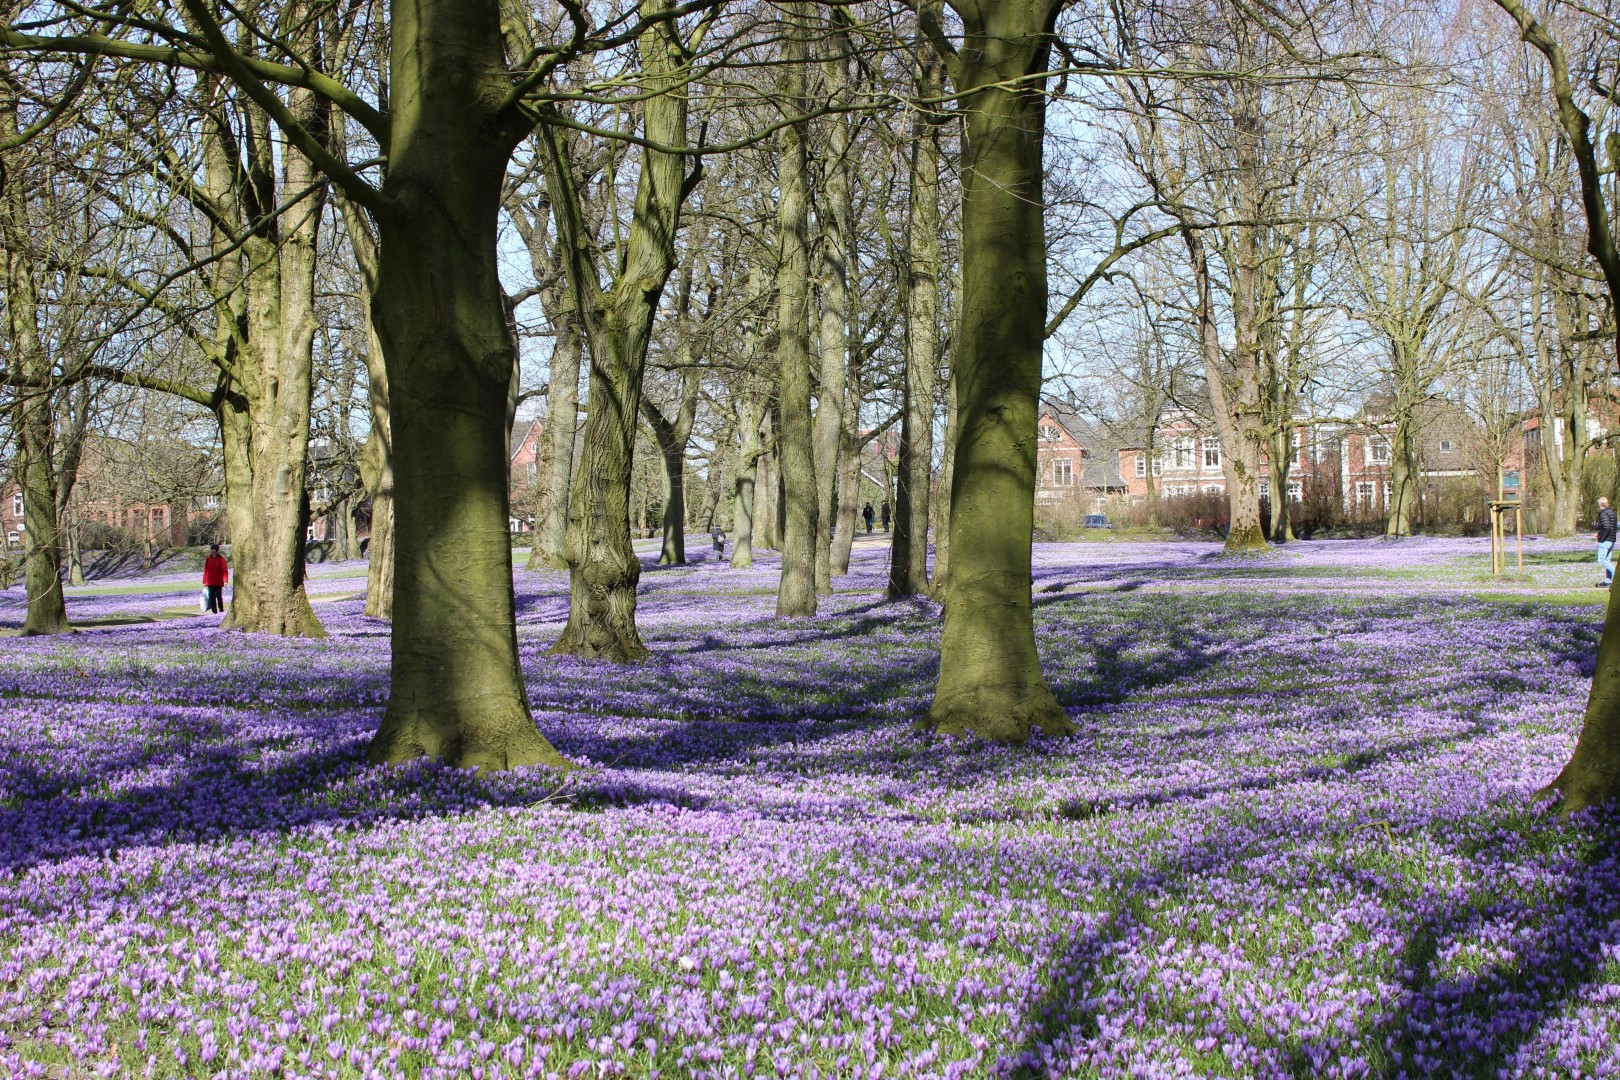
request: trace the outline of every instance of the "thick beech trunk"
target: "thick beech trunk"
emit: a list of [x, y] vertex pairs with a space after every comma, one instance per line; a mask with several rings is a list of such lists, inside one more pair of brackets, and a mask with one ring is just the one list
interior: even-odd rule
[[1036, 75], [1046, 70], [1052, 22], [1060, 5], [1056, 0], [1003, 0], [994, 4], [953, 0], [966, 31], [952, 71], [965, 116], [961, 326], [954, 372], [960, 414], [950, 524], [953, 563], [935, 699], [923, 725], [948, 735], [969, 733], [999, 741], [1023, 742], [1035, 728], [1056, 735], [1074, 730], [1043, 679], [1033, 633], [1031, 568], [1037, 425], [1047, 293], [1043, 182], [1044, 96]]
[[[776, 608], [778, 617], [808, 616], [816, 613], [815, 553], [817, 549], [818, 501], [812, 430], [809, 308], [810, 292], [808, 229], [809, 219], [806, 134], [803, 124], [792, 124], [782, 130], [778, 171], [780, 244], [778, 345], [780, 434], [779, 453], [785, 514], [781, 572]], [[779, 87], [790, 108], [799, 109], [804, 98], [808, 4], [788, 2], [783, 9], [796, 23], [784, 39]]]
[[441, 5], [399, 0], [392, 7], [392, 134], [388, 187], [397, 209], [379, 218], [379, 280], [373, 310], [387, 365], [395, 489], [394, 614], [390, 702], [367, 753], [372, 762], [395, 762], [428, 755], [459, 766], [499, 768], [532, 764], [567, 766], [531, 720], [518, 657], [508, 522], [509, 503], [505, 430], [509, 381], [516, 350], [508, 328], [497, 270], [497, 220], [508, 155], [524, 131], [504, 129], [491, 110], [509, 87], [496, 3]]

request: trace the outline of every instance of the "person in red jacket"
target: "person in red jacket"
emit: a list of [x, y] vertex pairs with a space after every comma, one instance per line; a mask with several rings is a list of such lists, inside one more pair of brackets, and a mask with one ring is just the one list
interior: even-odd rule
[[220, 552], [219, 545], [210, 545], [210, 553], [204, 565], [202, 582], [208, 592], [208, 611], [221, 614], [224, 610], [223, 590], [228, 581], [229, 575], [228, 562]]

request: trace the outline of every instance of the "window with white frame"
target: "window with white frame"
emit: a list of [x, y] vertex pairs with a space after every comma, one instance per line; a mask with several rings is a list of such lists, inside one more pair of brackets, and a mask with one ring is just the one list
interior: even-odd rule
[[1383, 501], [1386, 506], [1390, 505], [1392, 497], [1392, 486], [1390, 482], [1386, 481], [1383, 485]]
[[1064, 487], [1073, 485], [1072, 461], [1068, 458], [1054, 459], [1052, 465], [1052, 478], [1054, 486]]
[[1153, 463], [1153, 471], [1155, 476], [1161, 475], [1165, 467], [1166, 457], [1165, 453], [1159, 453], [1154, 456]]
[[1138, 454], [1135, 458], [1135, 474], [1138, 478], [1147, 476], [1146, 465], [1146, 460], [1144, 455]]
[[1308, 433], [1304, 430], [1295, 431], [1293, 436], [1294, 450], [1292, 464], [1297, 467], [1305, 465], [1308, 441]]
[[22, 517], [24, 514], [24, 499], [21, 491], [18, 491], [13, 494], [12, 505], [12, 512], [14, 517]]
[[1367, 446], [1367, 461], [1372, 464], [1388, 464], [1391, 459], [1391, 448], [1389, 440], [1382, 436], [1375, 436], [1368, 437]]
[[1450, 452], [1453, 448], [1453, 442], [1449, 439], [1442, 439], [1439, 443], [1439, 449], [1443, 452]]
[[1047, 442], [1056, 442], [1059, 438], [1059, 432], [1057, 427], [1052, 424], [1041, 424], [1039, 430], [1039, 435], [1041, 440]]
[[15, 530], [7, 532], [7, 547], [16, 547], [21, 546], [20, 533]]
[[1175, 466], [1179, 469], [1191, 469], [1194, 464], [1194, 444], [1192, 439], [1179, 439], [1175, 446]]
[[1204, 494], [1211, 496], [1219, 496], [1223, 494], [1223, 490], [1220, 486], [1214, 485], [1209, 485], [1204, 488]]
[[1288, 499], [1293, 502], [1298, 502], [1302, 501], [1303, 495], [1302, 484], [1298, 481], [1290, 481], [1288, 484]]
[[1356, 502], [1358, 506], [1370, 507], [1373, 503], [1376, 488], [1373, 482], [1358, 482], [1356, 486]]
[[1204, 467], [1219, 467], [1221, 463], [1219, 438], [1213, 437], [1204, 437], [1202, 441], [1203, 461]]

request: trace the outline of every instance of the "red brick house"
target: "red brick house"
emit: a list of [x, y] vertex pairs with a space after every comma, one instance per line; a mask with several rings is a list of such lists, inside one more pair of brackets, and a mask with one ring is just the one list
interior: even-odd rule
[[1076, 500], [1086, 501], [1091, 509], [1101, 510], [1110, 498], [1124, 496], [1127, 491], [1127, 482], [1118, 473], [1109, 440], [1096, 426], [1079, 414], [1073, 404], [1052, 398], [1043, 398], [1037, 429], [1036, 503], [1049, 506]]

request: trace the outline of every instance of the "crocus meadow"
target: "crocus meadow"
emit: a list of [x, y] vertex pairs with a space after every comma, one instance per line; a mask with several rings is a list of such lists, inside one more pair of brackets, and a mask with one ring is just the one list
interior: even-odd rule
[[[1038, 638], [1048, 677], [1079, 733], [1011, 749], [915, 733], [938, 669], [939, 608], [881, 600], [886, 551], [866, 548], [815, 619], [774, 619], [775, 561], [739, 573], [711, 560], [643, 573], [639, 620], [653, 659], [618, 668], [548, 655], [567, 613], [564, 576], [518, 570], [519, 631], [532, 706], [544, 733], [578, 768], [483, 775], [436, 766], [371, 767], [362, 754], [387, 698], [387, 625], [362, 616], [363, 567], [316, 581], [329, 641], [284, 641], [219, 631], [217, 617], [179, 617], [198, 591], [188, 578], [142, 593], [70, 592], [69, 614], [102, 626], [66, 639], [0, 639], [0, 1074], [9, 1076], [566, 1077], [1620, 1076], [1620, 816], [1553, 817], [1532, 797], [1567, 758], [1579, 728], [1604, 609], [1588, 544], [1529, 543], [1526, 570], [1493, 580], [1482, 540], [1317, 541], [1242, 560], [1204, 543], [1039, 545], [1034, 572]], [[21, 625], [23, 597], [0, 593], [0, 627]]]

